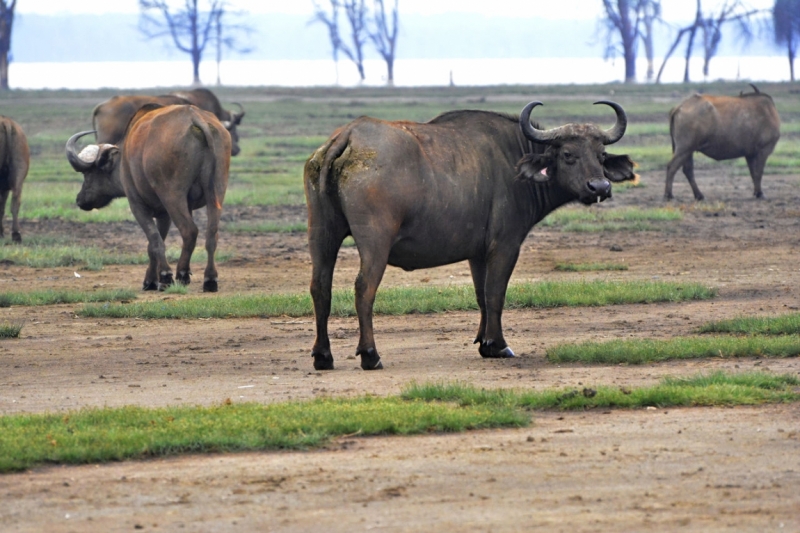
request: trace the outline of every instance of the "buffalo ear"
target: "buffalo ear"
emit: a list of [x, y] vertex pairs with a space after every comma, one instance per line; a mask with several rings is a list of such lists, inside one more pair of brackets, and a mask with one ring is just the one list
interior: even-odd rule
[[115, 156], [119, 153], [119, 147], [112, 145], [103, 145], [97, 160], [96, 165], [98, 168], [103, 169], [109, 165], [113, 165], [115, 160]]
[[639, 176], [632, 170], [638, 165], [632, 161], [628, 155], [617, 155], [607, 154], [603, 164], [605, 178], [612, 182], [619, 182], [635, 180]]
[[516, 179], [531, 179], [537, 182], [545, 182], [549, 180], [550, 176], [546, 169], [552, 164], [552, 158], [543, 154], [527, 154], [519, 161], [516, 167], [518, 174]]

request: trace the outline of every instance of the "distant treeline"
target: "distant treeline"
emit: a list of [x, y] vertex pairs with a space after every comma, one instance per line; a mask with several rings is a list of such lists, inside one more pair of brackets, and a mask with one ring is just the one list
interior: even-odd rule
[[[402, 59], [459, 58], [591, 57], [602, 57], [603, 47], [595, 20], [551, 20], [532, 18], [486, 17], [475, 14], [458, 13], [428, 16], [403, 14], [401, 5], [397, 58]], [[24, 62], [144, 61], [185, 60], [185, 54], [179, 53], [164, 40], [146, 41], [138, 31], [138, 15], [107, 14], [103, 15], [49, 15], [17, 14], [12, 37], [12, 61]], [[268, 15], [261, 14], [247, 16], [247, 24], [255, 29], [247, 44], [254, 49], [248, 54], [226, 52], [225, 59], [275, 60], [280, 59], [330, 59], [331, 53], [327, 30], [322, 24], [309, 24], [311, 16], [281, 14]], [[754, 55], [779, 55], [783, 53], [768, 41], [756, 39], [743, 50], [733, 31], [724, 34], [718, 56]], [[656, 58], [662, 58], [674, 38], [663, 26], [656, 43]], [[368, 50], [367, 58], [378, 59], [372, 50]], [[206, 60], [213, 60], [213, 52], [208, 50]]]

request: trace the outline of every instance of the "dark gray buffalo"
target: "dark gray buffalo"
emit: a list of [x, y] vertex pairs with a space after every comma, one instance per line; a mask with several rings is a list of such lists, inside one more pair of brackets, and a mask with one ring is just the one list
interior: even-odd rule
[[29, 168], [29, 148], [25, 134], [19, 125], [10, 118], [0, 116], [0, 237], [4, 236], [3, 220], [8, 197], [11, 193], [12, 237], [13, 242], [21, 243], [21, 236], [18, 215], [21, 203], [22, 187]]
[[159, 96], [143, 95], [125, 95], [115, 96], [106, 101], [99, 104], [94, 108], [92, 117], [93, 127], [97, 132], [96, 139], [98, 144], [117, 144], [121, 142], [131, 119], [140, 108], [147, 104], [172, 105], [191, 104], [214, 114], [230, 133], [232, 142], [231, 147], [233, 157], [241, 151], [238, 144], [239, 138], [237, 128], [245, 114], [241, 104], [233, 104], [239, 107], [239, 113], [223, 109], [217, 97], [208, 89], [200, 88], [189, 91], [181, 91]]
[[611, 102], [599, 102], [613, 107], [617, 118], [615, 126], [605, 132], [593, 124], [573, 124], [542, 131], [530, 123], [530, 113], [541, 102], [528, 103], [519, 117], [485, 111], [454, 111], [443, 114], [426, 123], [388, 122], [363, 116], [336, 131], [305, 163], [304, 183], [309, 212], [308, 233], [312, 267], [311, 293], [314, 305], [317, 335], [312, 351], [315, 370], [334, 368], [327, 327], [331, 306], [332, 277], [338, 251], [345, 236], [352, 235], [360, 253], [360, 271], [354, 285], [360, 337], [356, 352], [364, 370], [383, 368], [374, 341], [372, 320], [374, 298], [387, 264], [411, 271], [468, 260], [481, 314], [476, 340], [482, 357], [514, 357], [502, 334], [501, 319], [507, 285], [518, 257], [521, 244], [534, 225], [559, 206], [577, 200], [588, 205], [611, 197], [611, 183], [635, 179], [631, 158], [607, 154], [604, 147], [621, 139], [628, 123], [623, 107]]
[[681, 166], [692, 189], [695, 199], [699, 201], [705, 199], [694, 180], [693, 153], [698, 151], [717, 161], [745, 157], [754, 186], [754, 196], [759, 199], [764, 197], [761, 187], [761, 182], [766, 160], [775, 148], [780, 136], [780, 120], [772, 98], [751, 84], [755, 92], [743, 94], [737, 97], [700, 95], [696, 94], [685, 99], [670, 112], [670, 133], [672, 141], [673, 156], [667, 167], [665, 200], [673, 199], [672, 189], [675, 174]]
[[192, 218], [192, 211], [205, 206], [207, 211], [206, 246], [208, 260], [204, 276], [203, 290], [213, 292], [218, 290], [217, 272], [214, 260], [222, 205], [228, 182], [231, 142], [229, 133], [214, 115], [190, 105], [163, 106], [148, 104], [135, 113], [121, 146], [106, 144], [86, 146], [79, 154], [76, 147], [79, 138], [95, 131], [86, 131], [73, 135], [66, 144], [66, 155], [74, 169], [84, 174], [84, 182], [76, 200], [80, 209], [89, 210], [106, 206], [115, 198], [126, 196], [133, 214], [148, 238], [148, 253], [150, 261], [143, 285], [144, 290], [162, 290], [173, 283], [173, 275], [166, 258], [164, 240], [173, 221], [183, 238], [182, 252], [177, 264], [177, 280], [187, 285], [190, 281], [190, 260], [196, 244], [198, 229]]

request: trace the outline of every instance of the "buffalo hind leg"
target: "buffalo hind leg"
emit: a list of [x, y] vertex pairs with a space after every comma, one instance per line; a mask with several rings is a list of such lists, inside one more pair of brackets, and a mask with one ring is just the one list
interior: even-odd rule
[[383, 368], [379, 355], [375, 346], [373, 324], [373, 310], [375, 297], [387, 265], [391, 242], [391, 237], [377, 228], [372, 228], [370, 236], [359, 239], [354, 235], [360, 256], [360, 269], [355, 282], [355, 301], [359, 324], [360, 336], [356, 354], [361, 356], [361, 367], [365, 370], [377, 370]]
[[516, 356], [508, 346], [503, 336], [501, 321], [507, 287], [519, 254], [519, 244], [515, 247], [505, 246], [490, 251], [486, 265], [486, 273], [484, 289], [486, 312], [486, 324], [484, 337], [479, 347], [479, 353], [485, 358], [508, 358]]
[[746, 159], [754, 187], [754, 197], [758, 199], [765, 199], [761, 186], [763, 172], [767, 158], [771, 151], [762, 150], [754, 156], [750, 157], [746, 157]]
[[215, 263], [215, 253], [217, 245], [219, 223], [221, 215], [221, 204], [216, 204], [212, 205], [210, 201], [207, 207], [207, 223], [205, 247], [207, 252], [207, 265], [204, 273], [203, 292], [218, 292], [218, 275]]
[[[144, 232], [148, 240], [148, 250], [149, 264], [143, 284], [143, 290], [164, 290], [166, 286], [172, 284], [171, 272], [168, 280], [161, 280], [158, 275], [161, 262], [166, 263], [165, 245], [158, 228], [151, 213], [145, 208], [140, 205], [140, 201], [132, 197], [129, 197], [129, 203], [131, 211], [137, 221]], [[165, 285], [163, 281], [169, 281]]]
[[692, 158], [692, 152], [681, 151], [676, 149], [673, 154], [673, 156], [667, 166], [666, 180], [665, 185], [664, 200], [669, 201], [673, 199], [673, 184], [675, 175], [680, 168], [685, 166], [686, 162]]
[[[176, 277], [179, 282], [185, 284], [189, 284], [191, 274], [190, 263], [191, 257], [195, 248], [199, 231], [192, 217], [192, 214], [188, 206], [185, 202], [172, 202], [168, 199], [162, 201], [167, 208], [169, 216], [181, 235], [182, 241], [182, 245], [181, 254], [176, 266]], [[164, 255], [163, 264], [159, 265], [159, 277], [160, 281], [172, 278], [172, 273]]]
[[309, 242], [309, 250], [312, 262], [312, 276], [310, 288], [314, 309], [316, 328], [316, 337], [312, 350], [313, 363], [315, 370], [334, 370], [334, 364], [328, 332], [328, 324], [331, 308], [333, 274], [338, 252], [347, 233], [346, 226], [332, 223], [328, 225], [310, 224], [308, 232]]
[[704, 200], [704, 196], [699, 189], [696, 183], [695, 179], [693, 163], [693, 157], [691, 153], [683, 166], [683, 172], [686, 177], [689, 184], [692, 189], [694, 196], [696, 201], [700, 201]]

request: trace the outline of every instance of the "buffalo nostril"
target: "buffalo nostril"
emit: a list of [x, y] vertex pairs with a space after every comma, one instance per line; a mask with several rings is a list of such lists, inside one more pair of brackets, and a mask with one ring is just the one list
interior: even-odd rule
[[608, 195], [611, 189], [611, 185], [609, 181], [605, 179], [600, 179], [596, 180], [593, 180], [587, 183], [587, 187], [589, 191], [593, 194], [598, 195]]

